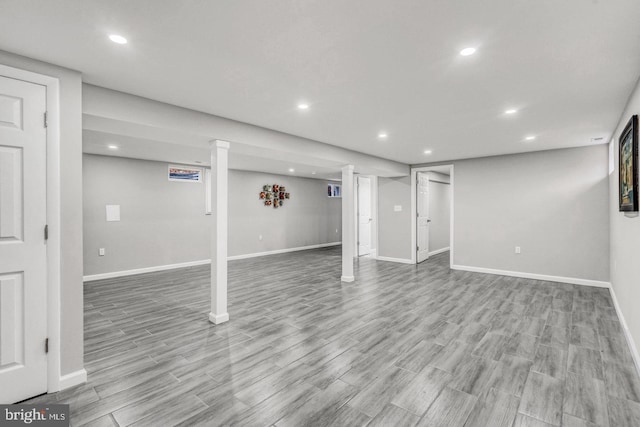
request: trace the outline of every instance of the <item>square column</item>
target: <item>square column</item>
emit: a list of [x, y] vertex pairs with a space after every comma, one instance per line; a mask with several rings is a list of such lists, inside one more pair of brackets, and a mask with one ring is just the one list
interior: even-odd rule
[[353, 264], [355, 247], [355, 208], [354, 185], [354, 165], [346, 165], [342, 167], [342, 272], [341, 281], [346, 282], [351, 282], [355, 281]]
[[217, 140], [210, 142], [211, 158], [211, 222], [211, 311], [209, 315], [210, 322], [218, 324], [229, 321], [229, 316], [227, 309], [227, 255], [228, 233], [228, 151], [230, 146], [229, 142]]

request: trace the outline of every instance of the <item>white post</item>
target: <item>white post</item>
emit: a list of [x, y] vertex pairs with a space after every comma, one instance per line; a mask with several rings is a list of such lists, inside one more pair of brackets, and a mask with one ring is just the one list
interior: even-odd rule
[[229, 317], [227, 310], [227, 252], [228, 230], [228, 158], [229, 142], [216, 140], [210, 143], [211, 157], [211, 205], [212, 209], [211, 214], [211, 309], [209, 316], [210, 323], [218, 324], [228, 321]]
[[346, 282], [351, 282], [355, 280], [353, 263], [355, 246], [355, 208], [354, 185], [354, 165], [346, 165], [342, 167], [342, 272], [341, 281]]

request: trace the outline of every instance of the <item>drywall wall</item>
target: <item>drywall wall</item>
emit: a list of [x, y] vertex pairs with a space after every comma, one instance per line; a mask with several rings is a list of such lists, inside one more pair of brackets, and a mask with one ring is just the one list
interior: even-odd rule
[[431, 221], [429, 228], [429, 252], [431, 253], [450, 247], [450, 192], [449, 176], [434, 172], [427, 172], [429, 179], [429, 218]]
[[60, 145], [59, 162], [62, 166], [60, 173], [60, 235], [61, 255], [59, 269], [60, 286], [61, 332], [60, 348], [61, 352], [60, 366], [62, 375], [73, 373], [83, 369], [83, 302], [82, 279], [82, 116], [82, 90], [81, 73], [9, 53], [0, 51], [0, 64], [53, 77], [59, 80], [60, 134]]
[[[231, 170], [229, 176], [229, 256], [234, 256], [282, 249], [308, 246], [326, 243], [339, 242], [342, 234], [341, 223], [341, 198], [327, 198], [327, 181], [261, 173]], [[264, 184], [282, 184], [291, 195], [291, 200], [285, 200], [285, 205], [276, 209], [266, 206], [257, 198]]]
[[[609, 232], [607, 150], [605, 145], [593, 146], [473, 159], [447, 162], [454, 165], [453, 187], [454, 207], [454, 265], [607, 282], [609, 281]], [[515, 253], [516, 245], [522, 249], [520, 254]]]
[[[167, 163], [84, 154], [84, 224], [84, 275], [91, 275], [210, 259], [210, 216], [205, 215], [205, 184], [167, 181]], [[232, 170], [229, 175], [229, 257], [340, 241], [341, 233], [340, 221], [341, 199], [326, 198], [326, 181]], [[266, 207], [258, 198], [262, 185], [275, 183], [284, 185], [291, 196], [281, 208]], [[106, 222], [106, 207], [108, 205], [120, 205], [121, 217], [120, 222]], [[99, 256], [99, 248], [105, 248], [105, 256]]]
[[618, 180], [619, 176], [618, 159], [618, 137], [633, 114], [640, 114], [640, 84], [638, 84], [632, 94], [615, 131], [611, 149], [611, 155], [612, 165], [609, 177], [609, 190], [610, 198], [609, 205], [611, 237], [610, 242], [611, 283], [631, 336], [636, 346], [635, 350], [637, 355], [640, 343], [640, 312], [637, 308], [637, 303], [640, 299], [640, 263], [637, 256], [640, 252], [640, 217], [635, 214], [626, 214], [619, 211]]
[[410, 176], [398, 178], [378, 178], [378, 247], [377, 256], [383, 258], [392, 258], [411, 262], [411, 189]]

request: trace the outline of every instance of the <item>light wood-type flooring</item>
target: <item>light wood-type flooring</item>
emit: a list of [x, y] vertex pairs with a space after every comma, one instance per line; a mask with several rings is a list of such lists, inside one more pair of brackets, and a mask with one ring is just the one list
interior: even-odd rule
[[210, 308], [209, 266], [197, 267], [85, 283], [85, 361], [88, 383], [56, 394], [41, 396], [30, 401], [70, 403], [73, 426], [167, 426], [171, 425], [304, 426], [640, 426], [640, 382], [607, 289], [449, 270], [447, 252], [416, 266], [360, 258], [356, 263], [356, 282], [340, 283], [340, 247], [336, 247], [229, 262], [229, 322], [216, 326], [207, 321]]

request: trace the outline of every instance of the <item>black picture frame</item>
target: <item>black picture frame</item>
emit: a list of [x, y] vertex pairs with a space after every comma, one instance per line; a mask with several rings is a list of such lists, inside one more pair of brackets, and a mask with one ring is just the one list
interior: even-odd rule
[[638, 212], [638, 115], [633, 115], [625, 127], [619, 138], [619, 212]]

